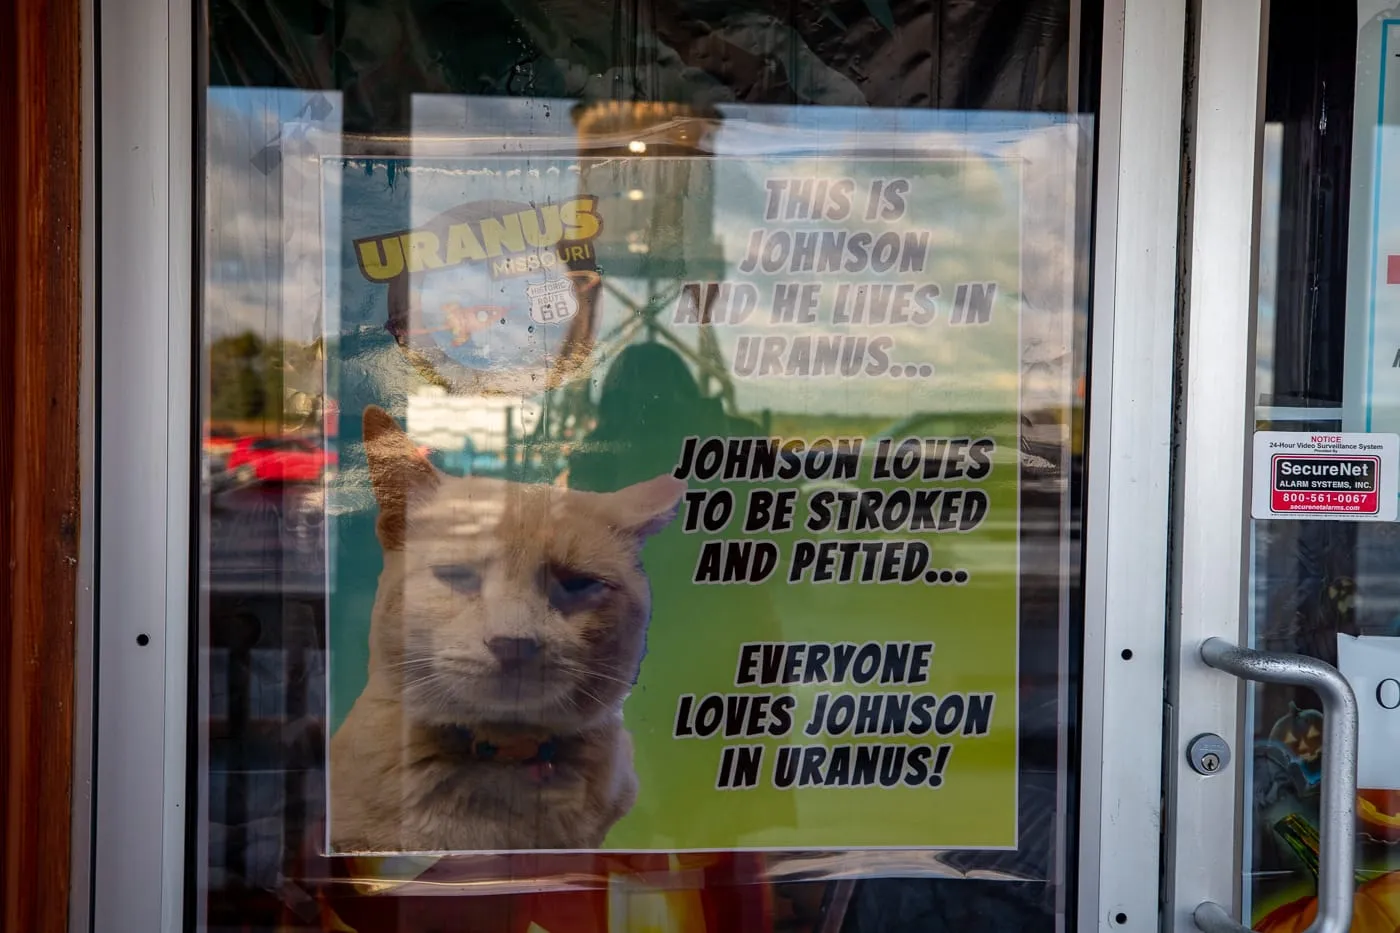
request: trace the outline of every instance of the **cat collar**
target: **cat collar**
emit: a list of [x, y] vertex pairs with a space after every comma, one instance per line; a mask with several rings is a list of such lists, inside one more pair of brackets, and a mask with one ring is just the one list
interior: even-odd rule
[[541, 738], [538, 734], [500, 733], [456, 727], [457, 736], [465, 745], [473, 759], [484, 762], [519, 764], [528, 768], [537, 780], [547, 780], [555, 772], [558, 742], [554, 737]]

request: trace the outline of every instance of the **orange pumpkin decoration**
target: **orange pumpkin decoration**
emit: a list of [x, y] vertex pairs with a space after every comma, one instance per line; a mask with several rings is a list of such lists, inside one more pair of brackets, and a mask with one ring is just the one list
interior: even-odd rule
[[[1350, 929], [1352, 933], [1397, 933], [1400, 929], [1400, 872], [1390, 872], [1361, 885], [1356, 892], [1354, 902], [1354, 917]], [[1257, 933], [1303, 933], [1314, 921], [1317, 911], [1317, 898], [1310, 896], [1279, 907], [1268, 914], [1253, 927]]]
[[1358, 793], [1358, 816], [1362, 824], [1361, 831], [1375, 840], [1386, 842], [1400, 841], [1400, 791], [1376, 789], [1361, 789]]

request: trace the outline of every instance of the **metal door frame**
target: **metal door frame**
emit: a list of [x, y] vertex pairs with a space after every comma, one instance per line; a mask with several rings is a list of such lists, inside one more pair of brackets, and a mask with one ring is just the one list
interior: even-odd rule
[[1186, 0], [1124, 0], [1106, 9], [1099, 145], [1089, 417], [1089, 487], [1086, 503], [1086, 528], [1078, 926], [1081, 931], [1157, 931], [1159, 922], [1161, 862], [1160, 837], [1167, 609], [1178, 228], [1182, 166], [1182, 109], [1187, 17]]
[[[1183, 237], [1185, 248], [1181, 318], [1183, 354], [1174, 483], [1170, 702], [1172, 713], [1168, 738], [1167, 807], [1163, 824], [1166, 852], [1164, 930], [1197, 931], [1191, 914], [1202, 901], [1214, 901], [1238, 915], [1241, 906], [1244, 779], [1247, 769], [1243, 681], [1206, 666], [1198, 651], [1211, 636], [1247, 645], [1247, 450], [1253, 382], [1253, 324], [1258, 268], [1258, 207], [1261, 182], [1264, 80], [1268, 0], [1196, 0], [1192, 92], [1186, 106], [1190, 140]], [[1186, 744], [1201, 733], [1219, 733], [1237, 750], [1236, 764], [1218, 775], [1198, 776], [1187, 763]]]
[[96, 482], [97, 512], [95, 623], [96, 676], [89, 702], [94, 705], [95, 758], [90, 917], [74, 917], [73, 930], [175, 932], [183, 926], [187, 698], [192, 600], [189, 590], [192, 451], [197, 443], [191, 403], [193, 386], [194, 154], [194, 6], [186, 0], [141, 0], [105, 5], [96, 0], [98, 137], [97, 418]]
[[[101, 573], [93, 611], [80, 622], [95, 641], [96, 677], [84, 685], [77, 702], [95, 711], [93, 832], [75, 858], [91, 868], [91, 909], [73, 912], [73, 931], [181, 931], [184, 919], [188, 697], [190, 663], [192, 474], [196, 426], [191, 404], [196, 368], [194, 216], [197, 176], [193, 5], [177, 0], [110, 1], [97, 7], [96, 88], [99, 128], [97, 158], [97, 443], [90, 465], [96, 472], [98, 538], [92, 573]], [[1168, 538], [1183, 84], [1187, 19], [1186, 0], [1106, 0], [1098, 145], [1094, 262], [1089, 467], [1094, 480], [1086, 500], [1082, 703], [1079, 709], [1080, 800], [1077, 859], [1079, 930], [1157, 930], [1159, 913], [1163, 684], [1167, 658]]]

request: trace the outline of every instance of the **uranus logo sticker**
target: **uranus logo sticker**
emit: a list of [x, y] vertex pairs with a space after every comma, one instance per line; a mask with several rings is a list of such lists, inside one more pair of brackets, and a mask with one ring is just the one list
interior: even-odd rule
[[493, 211], [477, 218], [469, 217], [446, 224], [436, 223], [423, 229], [364, 238], [355, 241], [355, 252], [361, 273], [372, 282], [386, 282], [407, 273], [421, 273], [476, 262], [487, 262], [492, 278], [523, 274], [593, 257], [590, 242], [601, 232], [602, 224], [596, 210], [597, 198], [586, 194], [557, 204], [545, 204], [518, 210]]
[[382, 291], [387, 328], [402, 348], [455, 392], [537, 391], [567, 380], [583, 369], [594, 341], [595, 307], [602, 281], [597, 267], [596, 240], [604, 227], [594, 195], [578, 195], [557, 199], [488, 198], [457, 204], [411, 229], [353, 239], [354, 260], [365, 284]]

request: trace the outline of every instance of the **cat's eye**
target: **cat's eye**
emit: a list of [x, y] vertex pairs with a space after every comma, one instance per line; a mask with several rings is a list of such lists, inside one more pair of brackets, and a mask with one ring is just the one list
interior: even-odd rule
[[447, 564], [433, 567], [432, 572], [437, 579], [454, 590], [463, 593], [475, 593], [480, 591], [482, 583], [481, 575], [475, 568], [464, 564]]
[[561, 588], [570, 595], [581, 595], [601, 590], [605, 586], [604, 582], [596, 578], [584, 575], [561, 577], [558, 582]]
[[551, 602], [559, 611], [570, 612], [592, 605], [608, 588], [607, 582], [591, 575], [559, 570], [555, 570], [550, 581], [549, 593]]

